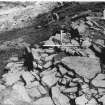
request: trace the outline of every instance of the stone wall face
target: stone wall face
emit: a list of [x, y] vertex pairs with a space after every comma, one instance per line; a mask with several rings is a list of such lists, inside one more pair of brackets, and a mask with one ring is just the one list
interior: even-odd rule
[[[69, 24], [63, 25], [59, 23], [61, 27], [57, 29], [59, 30], [55, 34], [50, 36], [49, 39], [44, 41], [39, 44], [29, 45], [25, 44], [25, 48], [21, 57], [14, 55], [9, 58], [6, 65], [4, 69], [4, 73], [0, 81], [0, 104], [3, 105], [104, 105], [105, 103], [105, 67], [104, 69], [105, 63], [104, 61], [105, 57], [105, 50], [104, 39], [95, 39], [94, 37], [97, 31], [101, 30], [100, 34], [104, 35], [104, 31], [98, 22], [94, 14], [95, 13], [91, 11], [87, 11], [82, 13], [74, 15], [70, 20], [65, 21], [65, 23], [71, 22]], [[60, 21], [60, 16], [58, 20], [51, 19], [56, 23]], [[103, 18], [98, 18], [99, 21], [103, 20]], [[23, 42], [21, 39], [18, 41]], [[13, 46], [14, 43], [11, 42]], [[56, 15], [59, 16], [59, 14]]]

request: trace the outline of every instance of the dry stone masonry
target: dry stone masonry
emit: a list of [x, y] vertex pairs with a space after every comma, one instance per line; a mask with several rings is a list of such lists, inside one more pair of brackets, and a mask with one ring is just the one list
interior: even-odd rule
[[[29, 71], [24, 65], [24, 60], [19, 58], [15, 56], [11, 57], [8, 61], [8, 63], [5, 68], [8, 72], [3, 74], [1, 79], [0, 80], [0, 104], [3, 105], [105, 105], [105, 71], [101, 66], [102, 62], [100, 57], [95, 54], [94, 50], [103, 52], [99, 49], [101, 48], [96, 45], [93, 44], [93, 39], [87, 34], [86, 34], [89, 29], [89, 27], [98, 29], [100, 27], [96, 27], [96, 23], [91, 19], [92, 18], [87, 16], [87, 20], [83, 20], [81, 19], [74, 22], [73, 21], [71, 25], [73, 29], [77, 29], [79, 33], [81, 36], [81, 38], [78, 38], [78, 36], [72, 38], [72, 33], [63, 31], [63, 29], [59, 29], [64, 33], [56, 33], [54, 36], [50, 36], [49, 40], [44, 41], [39, 45], [33, 45], [36, 47], [31, 47], [31, 51], [34, 59], [33, 58], [32, 64], [33, 62], [33, 69]], [[61, 44], [61, 40], [60, 38], [61, 34], [63, 35], [63, 41]], [[77, 22], [79, 22], [78, 26]]]

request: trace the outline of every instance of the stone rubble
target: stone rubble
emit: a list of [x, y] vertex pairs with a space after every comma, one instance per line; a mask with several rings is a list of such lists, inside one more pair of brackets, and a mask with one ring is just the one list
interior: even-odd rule
[[[84, 35], [86, 34], [87, 28], [86, 24], [82, 21], [81, 21], [80, 25], [77, 25], [73, 24], [74, 30], [76, 27], [83, 39], [79, 42], [78, 39], [74, 38], [70, 39], [66, 37], [67, 33], [65, 32], [62, 33], [64, 39], [63, 40], [62, 46], [45, 46], [48, 45], [60, 45], [60, 35], [62, 34], [57, 33], [53, 36], [52, 36], [47, 40], [43, 42], [43, 46], [41, 45], [36, 46], [38, 47], [32, 47], [31, 49], [34, 60], [33, 61], [33, 70], [29, 71], [28, 71], [26, 67], [23, 66], [24, 62], [20, 59], [17, 57], [12, 56], [8, 61], [8, 63], [5, 68], [9, 71], [8, 72], [3, 74], [0, 83], [0, 104], [7, 105], [100, 105], [100, 101], [104, 105], [105, 103], [105, 74], [103, 71], [102, 73], [101, 63], [100, 59], [90, 47], [92, 46], [92, 42], [90, 37]], [[100, 52], [101, 49], [96, 46], [93, 45], [93, 48]], [[90, 20], [87, 20], [88, 24], [92, 25]]]

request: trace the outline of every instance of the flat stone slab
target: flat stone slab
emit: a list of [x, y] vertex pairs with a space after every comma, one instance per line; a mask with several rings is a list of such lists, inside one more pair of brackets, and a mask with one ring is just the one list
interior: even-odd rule
[[98, 58], [94, 58], [82, 57], [66, 57], [62, 59], [62, 63], [69, 67], [69, 68], [74, 70], [77, 74], [85, 78], [90, 79], [94, 77], [97, 73], [101, 72], [100, 62]]

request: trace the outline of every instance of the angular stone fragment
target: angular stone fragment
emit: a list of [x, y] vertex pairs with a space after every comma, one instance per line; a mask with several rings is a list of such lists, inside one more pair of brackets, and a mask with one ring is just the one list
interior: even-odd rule
[[50, 54], [54, 53], [54, 49], [52, 48], [48, 48], [50, 49], [45, 49], [45, 52]]
[[23, 70], [22, 74], [21, 74], [27, 85], [31, 83], [31, 81], [34, 81], [34, 77], [31, 73], [27, 71], [28, 72], [24, 71]]
[[62, 59], [62, 63], [71, 69], [72, 69], [79, 75], [86, 78], [90, 79], [94, 77], [97, 73], [101, 72], [101, 67], [100, 66], [99, 59], [94, 58], [82, 57], [66, 57]]
[[48, 61], [43, 67], [47, 69], [48, 68], [52, 65], [52, 62], [50, 61]]
[[40, 55], [42, 56], [40, 57], [48, 57], [48, 54], [44, 53]]
[[105, 95], [105, 88], [98, 88], [98, 91], [99, 95], [102, 95], [100, 96]]
[[52, 71], [49, 72], [42, 77], [42, 82], [43, 82], [48, 86], [50, 87], [54, 85], [54, 83], [55, 85], [58, 79], [56, 77], [56, 72], [52, 72], [54, 71], [50, 72]]
[[28, 89], [32, 89], [31, 88], [39, 86], [39, 82], [37, 81], [33, 81], [35, 82], [31, 82], [31, 84], [24, 86]]
[[57, 87], [52, 87], [52, 98], [55, 104], [58, 105], [70, 105], [69, 102], [69, 101], [68, 97], [67, 97], [61, 93], [58, 87], [56, 86]]
[[11, 62], [7, 64], [5, 68], [10, 69], [12, 66], [13, 68], [14, 62]]
[[38, 87], [37, 87], [41, 94], [46, 94], [47, 92], [45, 88], [41, 85], [39, 83]]
[[37, 98], [41, 97], [41, 95], [39, 91], [36, 87], [34, 87], [30, 89], [27, 89], [27, 91], [30, 97], [31, 96], [33, 98]]
[[66, 80], [67, 81], [72, 81], [72, 77], [68, 76], [69, 75], [64, 75], [64, 77]]
[[39, 52], [41, 52], [41, 49], [36, 49], [32, 48], [32, 52], [34, 59], [39, 60], [40, 60], [40, 59], [41, 55], [40, 57]]
[[[24, 86], [18, 83], [16, 84], [12, 87], [13, 89], [13, 93], [14, 93], [16, 94], [12, 97], [16, 97], [17, 99], [22, 100], [26, 102], [30, 102], [29, 103], [32, 101], [30, 97], [29, 97], [27, 92]], [[17, 96], [15, 96], [15, 95], [16, 95]]]
[[75, 93], [71, 93], [69, 94], [70, 100], [71, 101], [72, 99], [76, 99], [76, 94]]
[[99, 101], [103, 103], [103, 105], [105, 105], [105, 95], [102, 96], [102, 97], [98, 99]]
[[90, 99], [86, 105], [98, 105], [97, 101], [93, 98], [91, 99]]
[[96, 87], [98, 87], [105, 88], [105, 74], [100, 73], [101, 74], [99, 74], [90, 82]]
[[40, 79], [40, 78], [37, 71], [31, 71], [31, 72], [35, 79], [39, 81]]
[[33, 63], [34, 68], [37, 68], [38, 65], [37, 64], [34, 60]]
[[95, 89], [90, 89], [91, 93], [95, 95], [99, 92]]
[[84, 52], [89, 58], [97, 58], [96, 54], [95, 56], [95, 51], [94, 53], [91, 49], [87, 48]]
[[34, 102], [33, 101], [33, 105], [54, 105], [50, 97], [43, 97], [45, 98], [41, 98]]
[[87, 26], [82, 22], [81, 22], [78, 27], [78, 30], [80, 34], [84, 34], [87, 28]]
[[72, 87], [78, 86], [77, 85], [77, 83], [71, 82], [70, 82], [69, 86]]
[[75, 87], [70, 87], [72, 88], [68, 88], [63, 91], [63, 92], [68, 93], [73, 93], [77, 92], [77, 89], [79, 88]]
[[62, 75], [66, 74], [67, 73], [67, 69], [66, 69], [60, 65], [59, 66], [59, 70]]
[[47, 40], [49, 41], [45, 41], [44, 46], [49, 46], [47, 45], [51, 46], [56, 44], [51, 40]]
[[20, 80], [20, 77], [21, 73], [20, 72], [16, 72], [12, 73], [10, 72], [6, 74], [5, 74], [2, 76], [4, 81], [7, 83], [4, 83], [8, 86], [10, 86], [19, 80]]
[[83, 80], [80, 78], [74, 78], [72, 81], [74, 82], [83, 83]]
[[42, 69], [43, 69], [43, 66], [38, 64], [37, 68]]
[[88, 103], [88, 99], [86, 99], [85, 95], [81, 95], [83, 96], [80, 96], [75, 99], [76, 105], [86, 105]]
[[76, 40], [72, 39], [71, 41], [72, 45], [77, 46], [79, 46], [79, 44]]
[[83, 84], [81, 87], [83, 92], [85, 93], [89, 93], [90, 92], [89, 85], [87, 84]]
[[89, 38], [85, 38], [87, 39], [82, 42], [82, 47], [87, 48], [89, 48], [91, 45], [91, 41], [90, 43]]
[[21, 70], [23, 65], [23, 62], [19, 62], [13, 63], [15, 62], [11, 62], [7, 64], [5, 68], [8, 69], [10, 69], [12, 72]]
[[63, 85], [66, 85], [67, 81], [65, 78], [63, 78], [60, 80]]
[[54, 57], [55, 56], [58, 54], [53, 54], [45, 58], [45, 61], [51, 61]]

